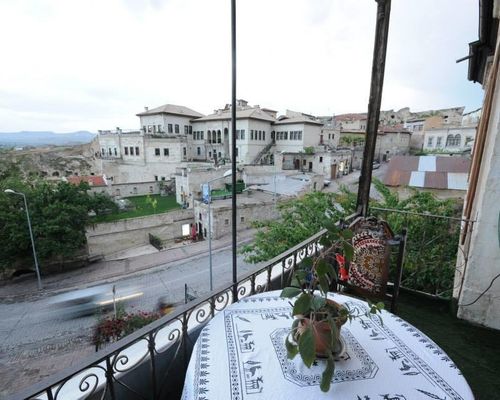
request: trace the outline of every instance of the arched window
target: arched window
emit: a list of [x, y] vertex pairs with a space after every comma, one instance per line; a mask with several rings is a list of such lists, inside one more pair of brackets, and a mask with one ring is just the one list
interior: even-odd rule
[[207, 137], [208, 143], [211, 143], [211, 132], [209, 129], [207, 132]]
[[219, 129], [217, 132], [217, 143], [222, 143], [221, 132]]
[[455, 136], [451, 134], [447, 136], [446, 146], [449, 147], [455, 147], [460, 146], [461, 138], [460, 134], [456, 134]]
[[450, 134], [450, 135], [447, 136], [446, 145], [447, 147], [452, 146], [453, 146], [454, 138], [454, 136]]

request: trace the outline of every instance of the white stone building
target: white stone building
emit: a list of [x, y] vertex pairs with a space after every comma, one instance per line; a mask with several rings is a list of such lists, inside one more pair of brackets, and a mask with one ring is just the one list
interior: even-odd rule
[[479, 39], [469, 44], [470, 54], [468, 76], [469, 80], [481, 83], [485, 90], [481, 119], [478, 127], [469, 177], [469, 189], [466, 195], [463, 217], [465, 221], [461, 231], [453, 296], [458, 307], [458, 317], [495, 329], [500, 329], [500, 287], [499, 283], [500, 237], [500, 47], [500, 31], [498, 27], [500, 16], [500, 1], [496, 0], [488, 8], [485, 0], [480, 0], [479, 5]]
[[454, 127], [450, 128], [436, 128], [425, 131], [423, 149], [426, 151], [461, 152], [466, 151], [471, 149], [471, 146], [475, 139], [476, 131], [476, 127]]

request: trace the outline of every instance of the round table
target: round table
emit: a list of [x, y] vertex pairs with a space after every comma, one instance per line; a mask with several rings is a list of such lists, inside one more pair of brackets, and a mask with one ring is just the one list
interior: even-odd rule
[[[298, 354], [293, 360], [288, 359], [285, 343], [292, 321], [290, 300], [279, 297], [280, 291], [272, 291], [244, 298], [217, 314], [202, 331], [194, 347], [185, 381], [182, 399], [186, 400], [301, 399], [403, 400], [424, 399], [429, 400], [474, 399], [473, 395], [467, 383], [453, 362], [431, 339], [414, 327], [397, 316], [386, 311], [381, 313], [382, 321], [376, 316], [364, 317], [346, 323], [340, 332], [346, 344], [346, 351], [335, 363], [336, 368], [329, 393], [323, 393], [319, 387], [324, 364], [324, 360], [316, 360], [311, 368], [306, 368]], [[335, 293], [331, 297], [360, 314], [364, 314], [369, 306], [363, 301]]]

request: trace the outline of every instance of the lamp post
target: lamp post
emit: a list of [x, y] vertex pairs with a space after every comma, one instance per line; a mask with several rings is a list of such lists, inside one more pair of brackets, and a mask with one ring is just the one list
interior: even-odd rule
[[208, 234], [209, 256], [209, 270], [210, 278], [209, 276], [210, 287], [210, 291], [214, 290], [213, 289], [213, 273], [212, 254], [211, 237], [212, 239], [211, 224], [211, 191], [210, 184], [218, 180], [223, 179], [227, 177], [232, 175], [232, 170], [228, 170], [220, 177], [210, 180], [206, 183], [208, 191], [208, 197], [207, 201], [208, 207]]
[[31, 241], [33, 254], [35, 265], [36, 275], [37, 273], [38, 289], [41, 290], [42, 288], [42, 284], [41, 277], [39, 269], [38, 261], [36, 253], [35, 245], [31, 224], [29, 212], [27, 201], [25, 194], [20, 192], [17, 192], [11, 189], [7, 189], [3, 191], [8, 194], [14, 194], [22, 196], [24, 201], [26, 213], [28, 224]]

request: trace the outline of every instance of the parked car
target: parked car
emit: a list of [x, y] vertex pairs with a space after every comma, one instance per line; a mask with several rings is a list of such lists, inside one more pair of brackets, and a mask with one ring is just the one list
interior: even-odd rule
[[375, 161], [374, 163], [373, 161], [372, 168], [373, 169], [378, 169], [380, 167], [380, 163]]

